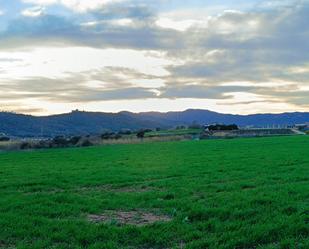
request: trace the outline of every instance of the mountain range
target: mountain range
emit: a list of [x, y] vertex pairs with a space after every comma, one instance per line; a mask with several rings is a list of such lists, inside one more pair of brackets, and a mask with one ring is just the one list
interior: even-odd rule
[[108, 130], [117, 131], [121, 129], [128, 129], [135, 130], [145, 128], [170, 128], [179, 125], [188, 125], [193, 123], [206, 124], [214, 123], [235, 124], [242, 126], [249, 126], [262, 127], [276, 125], [289, 125], [309, 122], [309, 113], [293, 112], [295, 113], [269, 114], [237, 115], [219, 113], [206, 110], [192, 109], [180, 112], [166, 112], [168, 113], [152, 112], [137, 113], [127, 112], [111, 113], [95, 112], [73, 111], [69, 113], [47, 116], [35, 116], [5, 112], [0, 112], [0, 132], [10, 136], [23, 137], [50, 137], [58, 135], [96, 134]]

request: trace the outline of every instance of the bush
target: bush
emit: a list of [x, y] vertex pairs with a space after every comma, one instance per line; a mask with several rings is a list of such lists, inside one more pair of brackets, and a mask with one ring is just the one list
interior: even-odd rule
[[207, 127], [210, 131], [220, 131], [220, 130], [224, 131], [233, 130], [237, 130], [239, 129], [237, 125], [236, 124], [226, 125], [217, 124], [215, 125], [211, 125]]
[[80, 141], [81, 137], [82, 136], [73, 136], [75, 137], [72, 137], [69, 139], [69, 143], [73, 145], [75, 145]]
[[84, 140], [81, 144], [82, 147], [86, 147], [93, 146], [93, 142], [92, 144], [88, 139], [86, 140]]
[[20, 149], [22, 150], [31, 149], [31, 144], [28, 142], [22, 142], [20, 145]]
[[114, 132], [105, 132], [101, 134], [101, 139], [104, 139], [102, 140], [107, 139], [112, 139], [115, 134]]
[[64, 147], [68, 145], [69, 143], [69, 142], [65, 137], [61, 136], [56, 136], [52, 141], [52, 142], [54, 145]]
[[136, 136], [139, 138], [144, 138], [145, 134], [145, 131], [143, 130], [141, 130], [137, 132]]
[[1, 136], [0, 138], [0, 142], [5, 142], [10, 141], [10, 138], [6, 136]]
[[114, 136], [114, 140], [115, 138], [116, 140], [122, 138], [122, 135], [120, 134], [115, 134]]
[[119, 133], [117, 133], [117, 134], [113, 132], [106, 132], [105, 134], [104, 132], [101, 136], [102, 141], [103, 140], [115, 139], [119, 139], [123, 136]]
[[38, 149], [50, 148], [51, 146], [51, 144], [49, 140], [40, 140], [39, 142], [34, 144], [33, 147], [33, 148]]

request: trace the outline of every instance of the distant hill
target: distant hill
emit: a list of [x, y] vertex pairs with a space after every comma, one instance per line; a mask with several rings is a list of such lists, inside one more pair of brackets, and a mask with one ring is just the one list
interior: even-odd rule
[[134, 130], [142, 128], [157, 128], [155, 127], [168, 128], [178, 125], [189, 124], [196, 122], [201, 124], [218, 123], [224, 123], [229, 124], [234, 123], [240, 126], [246, 126], [251, 125], [259, 127], [270, 125], [288, 125], [309, 122], [309, 113], [298, 113], [269, 114], [237, 115], [225, 114], [204, 110], [190, 109], [182, 112], [169, 112], [165, 113], [153, 112], [136, 113], [126, 112], [113, 113], [91, 112], [84, 112], [74, 111], [70, 113], [40, 117], [4, 112], [0, 112], [0, 133], [4, 133], [11, 136], [30, 137], [64, 135], [87, 134], [99, 133], [107, 129], [116, 131], [122, 129], [130, 129]]

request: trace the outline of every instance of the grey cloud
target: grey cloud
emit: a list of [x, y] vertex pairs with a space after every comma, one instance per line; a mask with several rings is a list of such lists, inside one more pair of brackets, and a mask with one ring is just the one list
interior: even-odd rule
[[41, 108], [25, 107], [24, 105], [19, 102], [10, 102], [9, 104], [7, 103], [1, 103], [1, 107], [0, 111], [8, 111], [18, 113], [27, 113], [31, 114], [38, 113], [42, 113], [47, 110]]
[[119, 100], [140, 99], [155, 98], [155, 93], [145, 88], [131, 87], [133, 88], [126, 88], [109, 90], [95, 91], [87, 90], [89, 91], [84, 91], [76, 92], [71, 95], [63, 96], [63, 98], [60, 96], [54, 99], [57, 101], [62, 100], [60, 101], [79, 102], [90, 102], [94, 101], [113, 100]]
[[[9, 25], [7, 31], [0, 37], [0, 50], [22, 46], [34, 46], [48, 43], [62, 45], [77, 45], [104, 48], [110, 47], [119, 48], [146, 49], [159, 50], [167, 52], [167, 57], [184, 63], [180, 65], [166, 66], [171, 75], [164, 78], [167, 87], [156, 89], [162, 93], [157, 97], [150, 89], [136, 88], [127, 82], [135, 78], [149, 79], [154, 77], [149, 75], [145, 75], [122, 68], [109, 68], [72, 75], [67, 79], [62, 79], [58, 82], [50, 79], [35, 79], [2, 85], [0, 89], [13, 90], [28, 89], [40, 95], [44, 98], [51, 97], [55, 100], [82, 101], [155, 97], [160, 98], [201, 98], [222, 99], [229, 98], [224, 94], [238, 91], [258, 94], [274, 100], [281, 99], [286, 102], [301, 105], [308, 105], [308, 92], [293, 88], [275, 89], [268, 87], [243, 87], [237, 86], [237, 81], [264, 82], [293, 82], [296, 87], [298, 83], [309, 84], [309, 72], [293, 72], [292, 67], [308, 67], [309, 59], [309, 31], [308, 27], [309, 3], [305, 1], [293, 1], [293, 5], [280, 7], [266, 11], [252, 11], [247, 13], [227, 12], [220, 16], [214, 18], [209, 22], [208, 27], [192, 27], [184, 32], [158, 27], [155, 23], [157, 16], [153, 10], [141, 5], [136, 6], [116, 5], [90, 13], [96, 22], [98, 21], [97, 25], [85, 27], [74, 21], [56, 16], [47, 15], [35, 18], [24, 18], [16, 20]], [[81, 84], [89, 79], [107, 82], [105, 89], [92, 89]], [[120, 18], [129, 18], [133, 19], [133, 24], [128, 26], [114, 25], [111, 21]], [[222, 82], [235, 82], [234, 87], [221, 87]], [[127, 76], [127, 80], [114, 75], [118, 71]], [[64, 91], [70, 93], [66, 96], [62, 95]], [[46, 89], [42, 94], [40, 89]]]
[[261, 94], [270, 98], [278, 99], [284, 102], [292, 103], [296, 105], [307, 106], [309, 106], [309, 100], [308, 95], [309, 97], [309, 91], [302, 91], [298, 89], [284, 91], [286, 90], [282, 89], [274, 88], [276, 89], [268, 89], [268, 91], [267, 91], [264, 89], [259, 89], [258, 88], [257, 93]]
[[97, 18], [101, 20], [102, 19], [106, 19], [110, 20], [111, 19], [126, 18], [130, 18], [141, 21], [152, 20], [156, 17], [156, 13], [151, 8], [144, 4], [131, 4], [127, 5], [123, 3], [119, 3], [117, 4], [111, 4], [107, 7], [105, 6], [104, 8], [93, 11], [92, 12], [91, 14]]
[[151, 23], [140, 21], [134, 21], [133, 25], [127, 26], [116, 25], [111, 22], [100, 22], [92, 27], [90, 26], [85, 27], [75, 23], [71, 20], [57, 16], [49, 15], [46, 15], [34, 18], [29, 18], [25, 17], [12, 21], [5, 32], [1, 34], [0, 43], [0, 49], [29, 46], [33, 46], [41, 44], [78, 45], [100, 48], [113, 47], [141, 49], [168, 49], [176, 47], [175, 40], [178, 36], [180, 42], [178, 46], [183, 45], [181, 41], [180, 33], [174, 30], [168, 30], [155, 26]]
[[10, 106], [9, 110], [10, 109], [12, 109], [14, 112], [19, 113], [30, 113], [32, 114], [37, 113], [41, 113], [45, 111], [45, 109], [41, 108], [27, 108], [23, 107], [18, 104], [13, 106]]
[[[169, 56], [176, 58], [182, 58], [187, 61], [182, 65], [168, 67], [172, 75], [193, 80], [198, 79], [204, 79], [205, 82], [216, 84], [221, 82], [234, 81], [250, 81], [257, 82], [290, 81], [308, 83], [309, 79], [307, 73], [295, 73], [290, 70], [293, 66], [308, 67], [309, 55], [309, 31], [308, 27], [309, 3], [303, 3], [289, 8], [281, 8], [278, 10], [264, 13], [227, 13], [217, 18], [210, 23], [211, 27], [207, 28], [187, 31], [191, 36], [190, 46], [183, 50], [179, 51], [169, 51]], [[225, 23], [234, 25], [234, 31], [230, 33], [222, 33], [218, 32], [219, 27]], [[244, 27], [249, 26], [250, 20], [255, 20], [258, 25], [250, 31], [243, 32]], [[210, 58], [206, 54], [212, 51], [219, 51]]]
[[168, 87], [164, 87], [160, 89], [161, 92], [160, 97], [163, 98], [190, 98], [213, 99], [227, 99], [232, 97], [225, 95], [224, 94], [224, 93], [228, 93], [246, 91], [247, 91], [253, 88], [252, 87], [232, 86], [214, 86], [196, 85], [176, 86], [172, 86], [171, 83]]
[[[24, 99], [33, 98], [50, 101], [73, 102], [87, 102], [107, 100], [134, 99], [153, 98], [157, 96], [152, 89], [140, 87], [135, 87], [132, 83], [128, 83], [128, 79], [134, 80], [136, 77], [151, 78], [154, 76], [145, 75], [131, 69], [116, 67], [108, 67], [103, 69], [83, 72], [79, 73], [71, 73], [65, 78], [55, 79], [40, 77], [36, 77], [20, 80], [8, 80], [0, 82], [0, 101], [19, 99]], [[103, 87], [92, 87], [86, 84], [92, 81], [102, 82]], [[125, 73], [127, 76], [126, 80], [116, 75], [119, 73]]]
[[232, 101], [228, 102], [222, 102], [216, 104], [220, 105], [227, 105], [231, 106], [240, 105], [248, 105], [260, 103], [280, 103], [280, 101], [272, 100], [266, 99], [268, 100], [258, 101], [236, 101], [238, 100], [231, 102]]

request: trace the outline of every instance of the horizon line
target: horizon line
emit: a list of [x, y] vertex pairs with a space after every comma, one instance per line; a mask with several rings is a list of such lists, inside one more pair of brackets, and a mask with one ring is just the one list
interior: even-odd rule
[[6, 113], [20, 115], [36, 117], [47, 117], [63, 115], [70, 114], [75, 112], [88, 113], [109, 114], [117, 114], [126, 113], [137, 114], [156, 113], [160, 114], [175, 113], [180, 113], [190, 111], [206, 111], [219, 114], [226, 115], [250, 116], [253, 115], [278, 115], [283, 114], [304, 113], [309, 113], [309, 110], [308, 112], [304, 111], [299, 111], [277, 112], [263, 112], [259, 113], [259, 112], [247, 114], [233, 113], [229, 113], [214, 111], [209, 109], [191, 108], [187, 108], [189, 109], [180, 110], [172, 111], [174, 110], [168, 111], [149, 111], [137, 112], [125, 110], [123, 110], [116, 112], [98, 111], [82, 110], [76, 109], [69, 112], [55, 113], [53, 114], [39, 115], [24, 113], [11, 110], [0, 110], [0, 113]]

